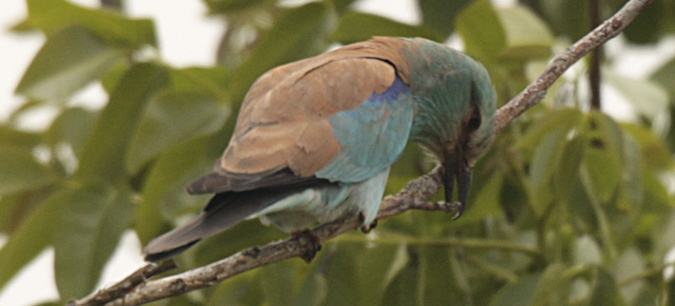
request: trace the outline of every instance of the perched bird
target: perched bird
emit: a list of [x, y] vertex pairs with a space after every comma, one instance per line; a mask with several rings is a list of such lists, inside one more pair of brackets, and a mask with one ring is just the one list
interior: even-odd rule
[[456, 177], [460, 207], [459, 216], [467, 202], [473, 164], [486, 150], [494, 138], [496, 95], [488, 74], [484, 67], [466, 55], [441, 44], [418, 38], [377, 37], [369, 41], [348, 45], [320, 55], [274, 68], [263, 75], [252, 85], [244, 99], [230, 143], [216, 164], [214, 172], [199, 179], [186, 188], [192, 194], [215, 193], [213, 197], [200, 214], [186, 224], [152, 240], [144, 249], [145, 260], [154, 261], [173, 256], [202, 239], [224, 230], [245, 219], [257, 217], [265, 224], [274, 224], [284, 232], [296, 232], [349, 215], [359, 215], [364, 229], [368, 229], [376, 217], [392, 163], [401, 155], [408, 140], [418, 142], [436, 157], [445, 169], [446, 201], [451, 201]]

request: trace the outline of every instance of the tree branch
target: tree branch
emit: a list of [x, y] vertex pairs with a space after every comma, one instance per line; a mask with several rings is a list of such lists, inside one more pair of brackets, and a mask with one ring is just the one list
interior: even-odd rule
[[119, 298], [123, 297], [139, 285], [152, 277], [173, 269], [177, 267], [175, 263], [171, 258], [157, 263], [149, 263], [134, 272], [121, 281], [112, 286], [101, 290], [89, 296], [78, 301], [72, 301], [67, 304], [67, 306], [89, 305], [102, 305]]
[[[340, 220], [317, 227], [307, 235], [300, 235], [258, 247], [247, 249], [215, 263], [179, 274], [144, 283], [130, 282], [126, 285], [121, 285], [135, 275], [147, 275], [140, 271], [148, 269], [150, 265], [144, 267], [123, 281], [108, 289], [104, 289], [85, 299], [70, 302], [69, 306], [101, 305], [114, 306], [129, 306], [140, 305], [216, 284], [235, 275], [269, 264], [294, 257], [300, 257], [313, 247], [311, 235], [315, 236], [321, 244], [343, 233], [357, 228], [361, 224], [357, 217]], [[508, 103], [499, 109], [497, 116], [496, 132], [503, 130], [508, 124], [525, 111], [543, 99], [548, 88], [573, 64], [586, 54], [620, 33], [652, 0], [630, 0], [624, 7], [600, 26], [553, 59], [542, 75]], [[386, 197], [381, 204], [377, 219], [385, 219], [412, 209], [453, 211], [457, 209], [456, 203], [428, 203], [442, 185], [442, 169], [437, 167], [429, 173], [410, 182], [405, 188], [395, 195]]]
[[647, 5], [654, 0], [630, 0], [615, 14], [598, 27], [561, 53], [555, 56], [541, 75], [531, 83], [520, 93], [505, 105], [499, 109], [496, 121], [496, 132], [503, 130], [508, 124], [525, 111], [536, 104], [544, 98], [548, 89], [569, 67], [580, 59], [589, 52], [603, 44], [610, 39], [618, 35]]
[[[322, 243], [348, 231], [358, 228], [362, 224], [357, 217], [351, 217], [322, 225], [312, 230], [310, 235], [299, 235], [279, 241], [241, 251], [215, 263], [179, 274], [148, 282], [130, 290], [125, 297], [114, 300], [104, 301], [108, 304], [100, 303], [104, 299], [95, 298], [98, 294], [80, 301], [72, 301], [68, 306], [91, 306], [95, 305], [120, 306], [129, 306], [140, 305], [161, 299], [182, 294], [194, 290], [213, 285], [240, 273], [283, 260], [304, 255], [314, 247], [311, 235], [317, 238]], [[455, 212], [458, 206], [454, 203], [432, 203], [426, 202], [434, 196], [442, 185], [442, 168], [437, 167], [429, 173], [412, 181], [396, 195], [386, 197], [381, 204], [377, 219], [385, 219], [412, 209], [432, 211], [441, 210], [448, 212]]]

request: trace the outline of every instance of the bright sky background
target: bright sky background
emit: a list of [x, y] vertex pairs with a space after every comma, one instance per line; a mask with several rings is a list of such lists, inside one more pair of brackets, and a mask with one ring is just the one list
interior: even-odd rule
[[[200, 0], [174, 0], [165, 5], [157, 5], [158, 1], [138, 0], [127, 0], [126, 4], [131, 16], [152, 18], [156, 22], [162, 59], [174, 66], [213, 65], [218, 41], [225, 24], [217, 18], [205, 18], [206, 8]], [[10, 113], [24, 102], [23, 98], [14, 96], [13, 92], [22, 74], [44, 41], [44, 37], [39, 34], [24, 36], [13, 35], [4, 30], [27, 16], [24, 0], [0, 0], [0, 121], [6, 121]], [[57, 294], [53, 279], [53, 250], [43, 252], [8, 285], [0, 293], [0, 305], [26, 306], [56, 298]], [[614, 64], [619, 73], [636, 77], [645, 77], [675, 54], [675, 39], [670, 39], [656, 47], [626, 48], [620, 40], [611, 42], [607, 49], [609, 54], [615, 57]], [[139, 242], [132, 232], [126, 232], [119, 247], [104, 272], [103, 279], [99, 287], [111, 284], [127, 275], [143, 264]], [[390, 17], [408, 23], [418, 23], [421, 17], [413, 0], [361, 0], [354, 5], [357, 9]], [[72, 103], [92, 107], [102, 107], [107, 98], [100, 85], [93, 85], [79, 93]], [[28, 129], [39, 129], [48, 127], [55, 112], [47, 108], [36, 111], [22, 120], [22, 126]], [[613, 91], [603, 87], [603, 98], [617, 102], [609, 112], [619, 117], [631, 118], [629, 109]], [[98, 0], [70, 0], [87, 6], [96, 6]], [[505, 6], [516, 1], [512, 0], [493, 1]], [[287, 0], [290, 5], [305, 0]], [[7, 240], [0, 236], [0, 246]]]

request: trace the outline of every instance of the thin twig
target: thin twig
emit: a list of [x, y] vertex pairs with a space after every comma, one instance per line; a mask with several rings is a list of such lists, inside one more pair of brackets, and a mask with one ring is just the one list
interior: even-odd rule
[[[144, 283], [129, 291], [124, 296], [105, 305], [130, 306], [139, 305], [177, 295], [215, 284], [240, 273], [265, 265], [294, 257], [300, 257], [313, 247], [312, 239], [305, 234], [242, 251], [220, 261], [176, 275]], [[550, 86], [562, 73], [583, 56], [609, 39], [619, 34], [652, 0], [630, 0], [623, 8], [607, 21], [559, 55], [555, 57], [539, 78], [499, 110], [497, 117], [496, 132], [501, 131], [518, 116], [541, 100]], [[428, 174], [412, 181], [400, 192], [383, 200], [377, 219], [384, 219], [412, 209], [435, 210], [451, 210], [457, 207], [451, 203], [443, 205], [426, 202], [436, 194], [442, 184], [442, 169], [438, 167]], [[360, 225], [358, 218], [349, 218], [323, 225], [310, 232], [322, 243], [343, 233], [356, 228]], [[71, 302], [72, 306], [94, 305], [83, 300]], [[85, 300], [96, 300], [95, 295]]]
[[662, 274], [666, 268], [675, 266], [675, 262], [666, 262], [658, 264], [652, 267], [647, 270], [637, 273], [637, 274], [620, 281], [618, 283], [619, 286], [624, 286], [629, 285], [637, 281], [642, 280]]
[[653, 0], [630, 0], [615, 14], [601, 25], [561, 53], [555, 56], [541, 75], [531, 83], [520, 93], [505, 105], [499, 109], [497, 116], [496, 128], [496, 132], [503, 130], [508, 124], [525, 111], [536, 104], [544, 98], [548, 89], [569, 67], [580, 59], [589, 52], [616, 36]]
[[171, 258], [160, 262], [147, 264], [134, 272], [121, 281], [112, 286], [103, 289], [87, 297], [77, 301], [72, 301], [67, 304], [67, 306], [71, 306], [86, 305], [91, 306], [104, 305], [109, 302], [117, 299], [127, 294], [136, 287], [147, 280], [152, 277], [173, 269], [177, 267], [175, 263]]
[[[177, 295], [216, 284], [237, 274], [262, 266], [294, 257], [300, 257], [313, 248], [312, 238], [307, 235], [300, 235], [290, 238], [239, 252], [229, 257], [209, 265], [168, 277], [145, 283], [129, 293], [124, 297], [107, 304], [107, 306], [134, 306]], [[458, 207], [452, 203], [445, 205], [426, 202], [435, 195], [442, 184], [441, 168], [437, 167], [428, 174], [411, 181], [405, 188], [395, 195], [389, 196], [383, 200], [377, 219], [385, 219], [412, 209], [449, 211], [447, 207], [454, 208]], [[358, 228], [362, 222], [356, 217], [336, 221], [323, 225], [311, 231], [311, 235], [316, 237], [322, 243], [345, 232]], [[95, 305], [76, 302], [72, 306]]]

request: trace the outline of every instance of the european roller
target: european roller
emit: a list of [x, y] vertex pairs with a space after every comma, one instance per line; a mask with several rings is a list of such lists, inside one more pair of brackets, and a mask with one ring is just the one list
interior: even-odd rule
[[277, 67], [263, 74], [251, 87], [245, 97], [229, 144], [215, 166], [215, 171], [199, 179], [186, 188], [192, 194], [214, 194], [202, 212], [191, 221], [149, 242], [144, 251], [146, 260], [153, 261], [173, 256], [201, 240], [224, 230], [245, 219], [258, 217], [263, 224], [273, 224], [284, 232], [297, 232], [350, 215], [357, 216], [362, 220], [362, 229], [369, 229], [377, 214], [391, 166], [401, 154], [409, 141], [420, 143], [443, 165], [446, 202], [451, 202], [456, 180], [460, 215], [467, 203], [473, 165], [493, 141], [496, 103], [496, 95], [486, 69], [468, 56], [441, 44], [418, 38], [377, 37], [369, 41], [351, 44], [317, 56]]

